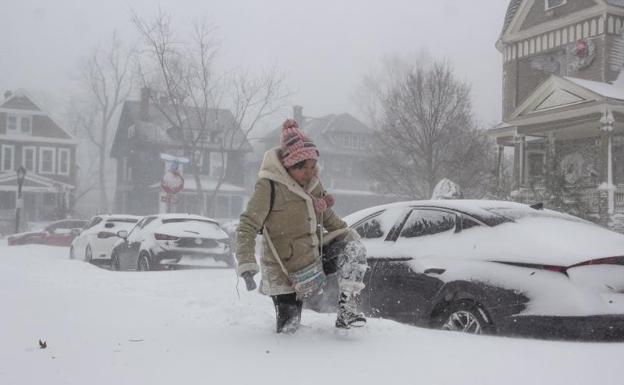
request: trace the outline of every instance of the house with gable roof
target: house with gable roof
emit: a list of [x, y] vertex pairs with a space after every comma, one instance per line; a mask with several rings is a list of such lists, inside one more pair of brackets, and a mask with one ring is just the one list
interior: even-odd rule
[[[372, 151], [375, 131], [348, 113], [332, 114], [320, 117], [303, 116], [303, 108], [299, 106], [293, 106], [293, 117], [315, 143], [321, 154], [319, 161], [321, 172], [321, 179], [327, 191], [335, 196], [337, 201], [335, 209], [342, 216], [364, 208], [394, 201], [397, 197], [380, 194], [376, 192], [376, 182], [371, 179], [368, 170], [372, 157]], [[269, 132], [263, 139], [260, 148], [260, 157], [250, 169], [256, 174], [250, 175], [249, 180], [255, 180], [263, 152], [280, 145], [281, 128], [281, 126]]]
[[624, 72], [624, 0], [510, 0], [501, 31], [496, 46], [502, 55], [503, 77], [502, 123], [489, 131], [498, 143], [500, 175], [504, 150], [514, 151], [514, 182], [513, 195], [518, 201], [533, 202], [549, 176], [559, 174], [563, 176], [567, 185], [574, 185], [581, 194], [581, 200], [601, 223], [617, 228], [622, 226], [614, 219], [624, 212]]
[[[180, 138], [181, 133], [176, 130], [161, 111], [154, 105], [148, 89], [142, 89], [141, 99], [137, 101], [129, 100], [124, 103], [111, 150], [111, 157], [117, 160], [117, 176], [114, 203], [115, 211], [132, 214], [145, 215], [161, 212], [165, 209], [160, 202], [161, 182], [166, 167], [159, 155], [164, 154], [188, 158], [199, 166], [201, 194], [208, 212], [212, 211], [212, 196], [217, 188], [216, 206], [214, 211], [216, 219], [225, 220], [238, 218], [248, 195], [244, 185], [244, 158], [246, 153], [251, 152], [251, 146], [243, 132], [235, 127], [235, 119], [230, 110], [222, 109], [211, 109], [207, 111], [206, 121], [213, 123], [197, 144], [197, 150], [191, 155]], [[175, 211], [199, 214], [198, 188], [192, 173], [181, 164], [184, 176], [184, 190], [177, 194], [177, 203], [172, 207]], [[218, 179], [225, 168], [225, 179], [218, 187]], [[189, 127], [200, 127], [200, 122], [190, 122]], [[223, 138], [226, 132], [234, 137]], [[189, 113], [189, 120], [197, 114]], [[187, 111], [192, 111], [194, 107], [188, 107]]]
[[59, 124], [23, 89], [19, 89], [14, 92], [8, 91], [4, 93], [4, 98], [0, 103], [0, 218], [14, 220], [17, 200], [17, 169], [22, 165], [26, 170], [22, 191], [24, 203], [22, 212], [25, 221], [47, 221], [61, 218], [65, 215], [76, 184], [77, 169], [75, 159], [78, 140], [68, 131]]

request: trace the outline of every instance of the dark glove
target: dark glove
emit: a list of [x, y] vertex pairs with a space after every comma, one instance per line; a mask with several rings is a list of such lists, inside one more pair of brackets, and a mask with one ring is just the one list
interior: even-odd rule
[[248, 291], [250, 291], [255, 290], [257, 286], [253, 278], [254, 274], [250, 271], [246, 271], [241, 274], [242, 277], [245, 281], [246, 287]]

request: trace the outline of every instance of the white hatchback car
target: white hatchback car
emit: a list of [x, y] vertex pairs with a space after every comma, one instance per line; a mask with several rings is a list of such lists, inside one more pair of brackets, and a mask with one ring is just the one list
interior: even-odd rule
[[111, 253], [111, 266], [113, 270], [159, 270], [185, 266], [234, 267], [234, 261], [230, 247], [230, 241], [227, 234], [215, 220], [202, 216], [187, 214], [157, 214], [144, 217], [131, 231], [122, 231], [118, 232], [119, 237]]
[[70, 247], [70, 259], [83, 259], [87, 262], [104, 262], [110, 260], [110, 253], [117, 239], [117, 232], [121, 230], [130, 231], [142, 217], [131, 215], [109, 215], [97, 215], [91, 218], [81, 232], [73, 241]]

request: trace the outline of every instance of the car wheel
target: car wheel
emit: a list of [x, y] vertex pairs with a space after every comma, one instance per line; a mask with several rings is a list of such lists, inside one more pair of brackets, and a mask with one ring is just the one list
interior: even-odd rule
[[112, 254], [111, 259], [111, 270], [116, 271], [120, 271], [120, 263], [119, 258], [117, 254]]
[[494, 331], [492, 323], [488, 322], [488, 318], [484, 310], [478, 305], [470, 301], [460, 301], [458, 302], [453, 302], [448, 306], [444, 310], [437, 318], [437, 327], [443, 330], [457, 331], [472, 334], [490, 334]]
[[141, 271], [148, 271], [152, 270], [150, 259], [148, 255], [146, 254], [142, 254], [139, 258], [138, 265], [138, 270]]
[[87, 246], [86, 250], [85, 251], [85, 260], [87, 263], [91, 263], [92, 261], [92, 251], [90, 246]]
[[75, 259], [75, 253], [74, 248], [72, 245], [70, 248], [69, 255], [69, 259]]

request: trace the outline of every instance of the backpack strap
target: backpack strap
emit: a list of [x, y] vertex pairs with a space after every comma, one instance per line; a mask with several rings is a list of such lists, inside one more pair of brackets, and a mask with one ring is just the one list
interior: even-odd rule
[[269, 179], [270, 187], [270, 202], [269, 211], [262, 224], [262, 225], [261, 229], [257, 233], [261, 235], [263, 234], [266, 221], [273, 208], [275, 199], [275, 189], [274, 184], [275, 182], [273, 180]]

